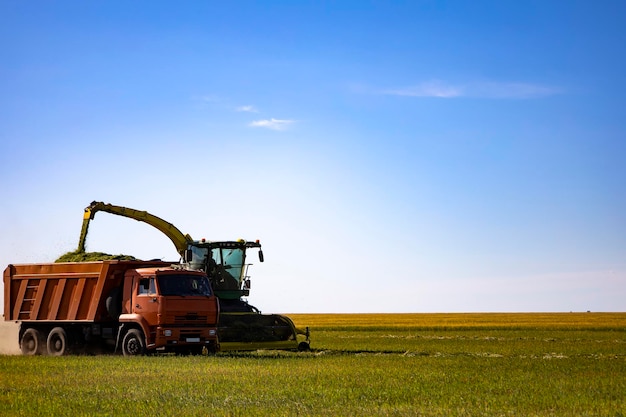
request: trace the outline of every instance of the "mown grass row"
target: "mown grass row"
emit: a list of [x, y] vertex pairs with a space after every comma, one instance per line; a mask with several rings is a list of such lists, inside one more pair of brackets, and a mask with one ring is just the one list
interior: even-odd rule
[[518, 330], [530, 329], [537, 330], [573, 330], [577, 329], [592, 330], [626, 330], [626, 313], [601, 313], [573, 312], [571, 313], [422, 313], [388, 314], [296, 314], [289, 315], [299, 327], [309, 326], [313, 329], [322, 330], [358, 330], [365, 331], [370, 330], [377, 331], [391, 328], [398, 329], [437, 330], [495, 329]]
[[[613, 324], [571, 328], [527, 325], [524, 329], [507, 330], [505, 325], [492, 318], [493, 330], [468, 326], [460, 330], [450, 330], [445, 323], [438, 329], [398, 326], [373, 324], [374, 330], [362, 331], [369, 319], [355, 314], [353, 323], [343, 314], [332, 327], [333, 316], [315, 315], [319, 322], [309, 318], [313, 333], [313, 351], [305, 353], [268, 351], [225, 353], [207, 357], [154, 356], [134, 358], [115, 356], [34, 357], [0, 356], [0, 415], [110, 415], [325, 416], [417, 415], [432, 416], [626, 416], [626, 328], [616, 329]], [[385, 315], [393, 323], [401, 322], [404, 318]], [[300, 316], [293, 316], [298, 324], [304, 324]]]

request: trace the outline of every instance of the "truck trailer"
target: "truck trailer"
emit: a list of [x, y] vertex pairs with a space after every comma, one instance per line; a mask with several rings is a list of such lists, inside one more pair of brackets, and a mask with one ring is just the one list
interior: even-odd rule
[[183, 352], [187, 353], [214, 352], [219, 350], [217, 327], [219, 315], [219, 304], [205, 272], [187, 270], [167, 262], [157, 261], [111, 261], [8, 265], [4, 272], [4, 320], [20, 322], [19, 341], [21, 352], [26, 355], [45, 354], [59, 356], [70, 352], [79, 353], [110, 351], [122, 353], [127, 356], [155, 352]]

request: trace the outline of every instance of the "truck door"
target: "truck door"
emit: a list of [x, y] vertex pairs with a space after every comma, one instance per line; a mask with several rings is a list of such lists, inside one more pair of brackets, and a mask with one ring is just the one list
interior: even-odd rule
[[[150, 328], [151, 333], [155, 330], [158, 323], [159, 298], [157, 295], [156, 286], [154, 277], [147, 278], [142, 276], [138, 281], [136, 287], [134, 307], [135, 313], [140, 314], [147, 323]], [[151, 343], [154, 339], [154, 334], [147, 336]]]

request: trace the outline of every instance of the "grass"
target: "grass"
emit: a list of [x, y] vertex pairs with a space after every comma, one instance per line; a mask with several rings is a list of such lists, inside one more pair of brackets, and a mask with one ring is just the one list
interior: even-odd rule
[[306, 353], [263, 351], [244, 353], [223, 353], [209, 357], [153, 356], [134, 358], [115, 356], [36, 357], [0, 356], [0, 415], [179, 415], [366, 416], [375, 415], [406, 416], [626, 416], [626, 314], [555, 314], [345, 315], [290, 315], [298, 326], [311, 326], [313, 351]]
[[421, 330], [429, 329], [440, 330], [466, 330], [471, 328], [484, 330], [499, 329], [590, 329], [626, 329], [626, 314], [622, 313], [462, 313], [408, 313], [404, 314], [295, 314], [289, 315], [298, 326], [312, 326], [317, 329], [330, 329], [378, 330], [403, 328]]

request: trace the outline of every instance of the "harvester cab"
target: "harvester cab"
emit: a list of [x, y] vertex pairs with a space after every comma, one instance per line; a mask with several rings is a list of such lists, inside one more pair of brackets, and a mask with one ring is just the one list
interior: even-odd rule
[[208, 241], [203, 239], [189, 244], [183, 255], [183, 262], [187, 268], [201, 270], [207, 273], [216, 294], [221, 300], [238, 300], [242, 297], [248, 296], [250, 291], [250, 277], [247, 272], [251, 264], [247, 262], [247, 249], [257, 248], [260, 262], [265, 261], [259, 240], [251, 242], [242, 239], [235, 241]]

